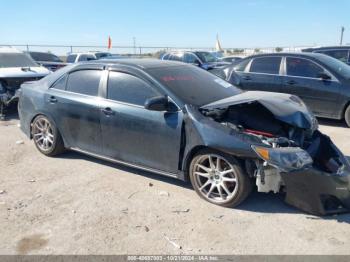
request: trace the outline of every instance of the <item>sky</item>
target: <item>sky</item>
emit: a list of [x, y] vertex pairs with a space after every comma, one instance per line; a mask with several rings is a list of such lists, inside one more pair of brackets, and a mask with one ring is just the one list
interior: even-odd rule
[[45, 0], [26, 1], [22, 0], [1, 0], [0, 5], [1, 14], [0, 29], [0, 44], [51, 44], [74, 45], [106, 45], [109, 34], [114, 46], [121, 45], [133, 45], [133, 37], [136, 37], [136, 45], [147, 46], [198, 47], [214, 47], [217, 33], [224, 48], [253, 47], [301, 46], [318, 45], [330, 45], [339, 43], [341, 26], [345, 26], [344, 43], [350, 43], [350, 0], [210, 0], [68, 0], [61, 0], [57, 1]]

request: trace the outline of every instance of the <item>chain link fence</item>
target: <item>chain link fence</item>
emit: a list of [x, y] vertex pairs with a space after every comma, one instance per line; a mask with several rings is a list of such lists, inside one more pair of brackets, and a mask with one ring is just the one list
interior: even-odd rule
[[[107, 51], [113, 54], [118, 54], [132, 56], [153, 57], [157, 57], [164, 52], [175, 51], [203, 50], [204, 51], [215, 51], [215, 47], [182, 47], [160, 46], [113, 46], [110, 50], [106, 46], [98, 45], [56, 45], [34, 44], [21, 44], [1, 45], [0, 46], [11, 46], [23, 51], [31, 51], [50, 52], [62, 57], [63, 57], [70, 53], [77, 52], [102, 51], [106, 52]], [[301, 49], [310, 47], [312, 46], [296, 46], [292, 47], [273, 47], [239, 48], [224, 48], [223, 50], [225, 55], [247, 56], [259, 53], [288, 52], [297, 52], [301, 51]]]

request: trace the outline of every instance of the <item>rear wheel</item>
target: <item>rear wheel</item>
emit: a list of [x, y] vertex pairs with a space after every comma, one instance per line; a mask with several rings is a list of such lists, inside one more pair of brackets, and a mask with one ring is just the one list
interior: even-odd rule
[[53, 156], [57, 155], [65, 151], [64, 144], [62, 138], [53, 122], [49, 120], [46, 116], [40, 115], [35, 118], [32, 125], [32, 135], [35, 145], [39, 151], [45, 155], [49, 156]]
[[344, 115], [345, 121], [348, 127], [350, 127], [350, 105], [349, 105], [346, 110]]
[[243, 171], [237, 162], [232, 156], [210, 150], [204, 150], [195, 156], [191, 162], [189, 173], [191, 182], [195, 190], [200, 197], [212, 203], [226, 207], [234, 207], [240, 204], [248, 196], [251, 191], [252, 187], [250, 179]]

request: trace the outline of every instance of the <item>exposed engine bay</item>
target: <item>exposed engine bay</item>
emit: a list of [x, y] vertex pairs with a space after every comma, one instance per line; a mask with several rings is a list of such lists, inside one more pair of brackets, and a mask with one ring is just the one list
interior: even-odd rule
[[10, 77], [8, 78], [0, 78], [0, 118], [3, 119], [4, 117], [4, 112], [5, 108], [9, 106], [12, 103], [18, 100], [18, 96], [16, 94], [17, 90], [19, 89], [21, 84], [28, 81], [36, 81], [42, 78], [43, 77]]
[[[265, 147], [251, 145], [259, 157], [258, 159], [245, 159], [245, 169], [249, 176], [255, 179], [258, 192], [272, 192], [277, 193], [285, 190], [286, 184], [282, 176], [290, 175], [291, 177], [293, 172], [301, 172], [309, 168], [317, 170], [323, 174], [335, 175], [342, 176], [345, 168], [348, 163], [342, 154], [327, 136], [317, 130], [318, 126], [316, 119], [312, 119], [312, 123], [309, 127], [291, 124], [276, 116], [271, 111], [258, 101], [247, 101], [249, 102], [235, 104], [224, 107], [221, 106], [201, 109], [202, 114], [221, 124], [230, 128], [238, 132], [259, 138]], [[328, 207], [322, 207], [322, 211], [309, 211], [313, 208], [303, 208], [300, 203], [292, 203], [306, 211], [325, 214]], [[339, 201], [334, 201], [330, 205], [332, 210], [340, 208]], [[334, 195], [329, 196], [334, 200]]]

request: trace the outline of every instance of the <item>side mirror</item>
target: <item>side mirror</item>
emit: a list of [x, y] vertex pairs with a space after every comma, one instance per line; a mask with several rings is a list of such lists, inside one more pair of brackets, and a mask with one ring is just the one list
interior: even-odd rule
[[146, 100], [145, 105], [144, 105], [146, 109], [153, 111], [167, 111], [169, 106], [169, 104], [168, 97], [164, 96], [156, 96], [158, 97], [153, 97]]
[[318, 74], [318, 77], [322, 79], [323, 80], [327, 80], [331, 79], [331, 75], [330, 77], [327, 73], [322, 72]]

